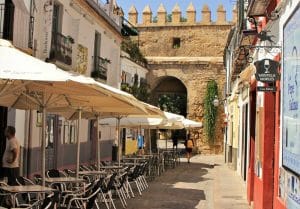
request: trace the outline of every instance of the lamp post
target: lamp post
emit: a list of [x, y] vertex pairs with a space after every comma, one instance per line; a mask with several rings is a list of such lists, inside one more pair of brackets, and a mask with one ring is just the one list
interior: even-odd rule
[[218, 107], [220, 103], [219, 99], [218, 98], [216, 94], [215, 97], [213, 101], [213, 103], [214, 107]]

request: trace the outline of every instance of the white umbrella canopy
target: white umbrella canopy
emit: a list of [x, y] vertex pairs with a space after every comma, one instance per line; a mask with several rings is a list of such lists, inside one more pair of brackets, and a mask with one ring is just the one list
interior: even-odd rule
[[183, 129], [184, 127], [183, 122], [185, 118], [184, 117], [184, 116], [173, 113], [168, 112], [164, 111], [164, 114], [166, 118], [159, 126], [158, 126], [154, 128], [163, 129]]
[[42, 154], [42, 175], [45, 176], [45, 131], [46, 123], [45, 119], [46, 111], [55, 112], [61, 110], [66, 110], [81, 113], [81, 110], [96, 112], [116, 112], [142, 114], [146, 113], [142, 105], [139, 105], [137, 101], [125, 94], [120, 95], [118, 91], [98, 83], [92, 79], [80, 75], [72, 74], [59, 69], [54, 65], [43, 62], [18, 50], [7, 41], [0, 39], [0, 105], [25, 110], [31, 109], [42, 110], [44, 115], [43, 119]]
[[[142, 103], [145, 105], [146, 109], [149, 114], [131, 115], [125, 115], [121, 116], [120, 125], [120, 127], [126, 128], [127, 127], [129, 128], [138, 127], [154, 129], [158, 128], [159, 129], [183, 129], [184, 127], [183, 122], [185, 118], [183, 116], [176, 114], [162, 111], [157, 107], [150, 105], [146, 103]], [[116, 126], [116, 119], [118, 116], [109, 117], [105, 117], [105, 115], [101, 117], [105, 118], [99, 121], [101, 125], [112, 126], [112, 127]]]
[[[125, 128], [133, 128], [137, 127], [146, 128], [159, 126], [163, 121], [165, 119], [161, 118], [149, 118], [136, 116], [126, 116], [120, 119], [120, 127]], [[102, 119], [99, 121], [100, 125], [105, 126], [109, 126], [113, 127], [116, 126], [116, 118], [104, 118], [106, 119]]]
[[12, 107], [18, 109], [38, 109], [42, 106], [46, 106], [48, 111], [55, 112], [61, 112], [72, 109], [76, 110], [79, 106], [84, 110], [91, 111], [93, 109], [98, 112], [129, 112], [145, 114], [145, 110], [134, 97], [121, 91], [98, 82], [90, 78], [80, 75], [63, 71], [52, 64], [46, 63], [42, 61], [24, 53], [17, 49], [8, 41], [0, 39], [0, 105]]
[[[57, 69], [57, 68], [54, 64], [46, 63], [27, 54], [22, 52], [14, 47], [10, 42], [6, 40], [0, 39], [0, 67], [1, 79], [27, 80], [52, 81], [66, 81], [68, 73], [61, 70], [57, 70]], [[54, 74], [53, 70], [56, 70]]]
[[186, 129], [195, 128], [202, 128], [203, 126], [202, 122], [199, 122], [187, 119], [184, 119], [183, 122], [183, 124]]
[[100, 116], [104, 119], [99, 120], [100, 124], [100, 125], [115, 126], [116, 124], [115, 122], [116, 118], [121, 118], [120, 123], [120, 127], [140, 127], [147, 128], [150, 126], [155, 126], [160, 125], [163, 121], [167, 119], [163, 111], [161, 111], [158, 107], [148, 104], [144, 102], [138, 102], [145, 108], [146, 112], [145, 114], [129, 114], [117, 115], [119, 114], [109, 115], [109, 114]]
[[[90, 119], [95, 118], [98, 116], [102, 117], [109, 117], [127, 115], [146, 115], [151, 114], [144, 104], [138, 100], [132, 95], [120, 90], [110, 86], [95, 81], [94, 79], [83, 76], [82, 75], [72, 74], [71, 80], [76, 82], [83, 83], [88, 85], [94, 89], [99, 91], [105, 94], [105, 98], [100, 100], [98, 96], [95, 100], [94, 98], [89, 98], [87, 94], [84, 98], [88, 100], [88, 104], [82, 107], [82, 118]], [[50, 111], [61, 115], [70, 120], [74, 120], [78, 119], [78, 111], [71, 109], [67, 106], [64, 107], [50, 108]]]
[[184, 120], [185, 119], [184, 116], [177, 114], [164, 111], [164, 114], [167, 120], [167, 122], [180, 122]]
[[98, 124], [117, 128], [118, 137], [119, 153], [118, 160], [120, 164], [121, 154], [121, 146], [119, 132], [120, 134], [120, 127], [135, 128], [133, 127], [145, 128], [149, 128], [161, 124], [163, 120], [167, 119], [166, 118], [163, 111], [161, 111], [158, 107], [142, 102], [139, 103], [146, 109], [147, 113], [145, 114], [123, 114], [101, 115], [102, 118], [105, 118], [100, 120]]

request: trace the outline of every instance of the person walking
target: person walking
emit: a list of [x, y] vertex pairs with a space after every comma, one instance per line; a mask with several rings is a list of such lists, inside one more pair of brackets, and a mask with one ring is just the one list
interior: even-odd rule
[[175, 149], [177, 153], [178, 143], [178, 131], [176, 130], [177, 131], [173, 131], [172, 135], [173, 149], [174, 150]]
[[138, 144], [138, 150], [139, 148], [138, 153], [139, 155], [143, 155], [144, 153], [144, 138], [142, 134], [140, 133], [139, 133], [137, 138]]
[[16, 137], [15, 136], [16, 131], [14, 127], [12, 126], [8, 126], [5, 130], [6, 142], [6, 146], [3, 157], [2, 162], [4, 174], [4, 177], [7, 177], [8, 180], [7, 184], [10, 185], [17, 185], [16, 179], [19, 175], [19, 163], [20, 145]]
[[187, 156], [188, 163], [190, 163], [190, 159], [192, 154], [193, 146], [194, 148], [194, 143], [192, 139], [190, 138], [190, 134], [188, 134], [187, 137], [187, 139], [185, 143], [186, 148]]

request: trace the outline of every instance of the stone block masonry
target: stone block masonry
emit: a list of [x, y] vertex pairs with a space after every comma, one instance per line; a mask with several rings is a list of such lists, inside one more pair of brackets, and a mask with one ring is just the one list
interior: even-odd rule
[[[206, 88], [208, 80], [216, 80], [219, 88], [219, 99], [223, 98], [223, 90], [225, 83], [226, 72], [223, 63], [223, 54], [228, 34], [234, 23], [226, 20], [226, 12], [221, 4], [218, 8], [216, 22], [212, 22], [211, 17], [211, 12], [208, 6], [204, 5], [202, 11], [202, 20], [196, 23], [196, 10], [191, 3], [187, 9], [187, 19], [182, 18], [181, 9], [176, 3], [172, 11], [172, 21], [168, 22], [167, 17], [167, 12], [161, 3], [158, 9], [157, 21], [153, 22], [151, 7], [146, 6], [143, 12], [143, 22], [138, 24], [138, 12], [133, 5], [129, 12], [129, 20], [139, 29], [139, 35], [136, 39], [138, 42], [141, 50], [148, 61], [149, 72], [147, 78], [149, 84], [152, 91], [158, 85], [167, 77], [174, 77], [180, 80], [185, 86], [187, 90], [187, 106], [188, 118], [198, 121], [204, 121], [204, 100], [206, 92]], [[219, 108], [216, 131], [216, 136], [214, 146], [209, 146], [203, 129], [196, 129], [191, 132], [192, 136], [195, 140], [198, 152], [203, 153], [219, 153], [223, 151], [223, 134], [222, 129], [223, 121], [222, 114], [224, 111], [221, 105]], [[237, 19], [233, 16], [233, 20]]]

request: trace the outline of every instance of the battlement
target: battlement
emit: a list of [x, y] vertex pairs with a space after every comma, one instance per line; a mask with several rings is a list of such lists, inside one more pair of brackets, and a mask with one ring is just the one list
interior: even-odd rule
[[173, 8], [170, 14], [168, 15], [167, 11], [162, 3], [157, 10], [157, 15], [154, 17], [151, 9], [149, 5], [146, 5], [142, 13], [142, 21], [143, 22], [139, 23], [138, 16], [138, 12], [134, 5], [132, 5], [129, 11], [128, 16], [129, 22], [134, 25], [143, 27], [148, 26], [170, 26], [175, 25], [173, 26], [190, 25], [224, 25], [235, 24], [237, 20], [237, 12], [236, 7], [233, 8], [232, 13], [232, 18], [231, 22], [226, 20], [226, 11], [221, 3], [217, 8], [216, 21], [213, 22], [211, 18], [211, 11], [208, 5], [203, 5], [201, 12], [201, 18], [200, 22], [196, 22], [196, 10], [193, 4], [191, 2], [186, 9], [186, 16], [183, 16], [181, 10], [180, 6], [176, 3]]

